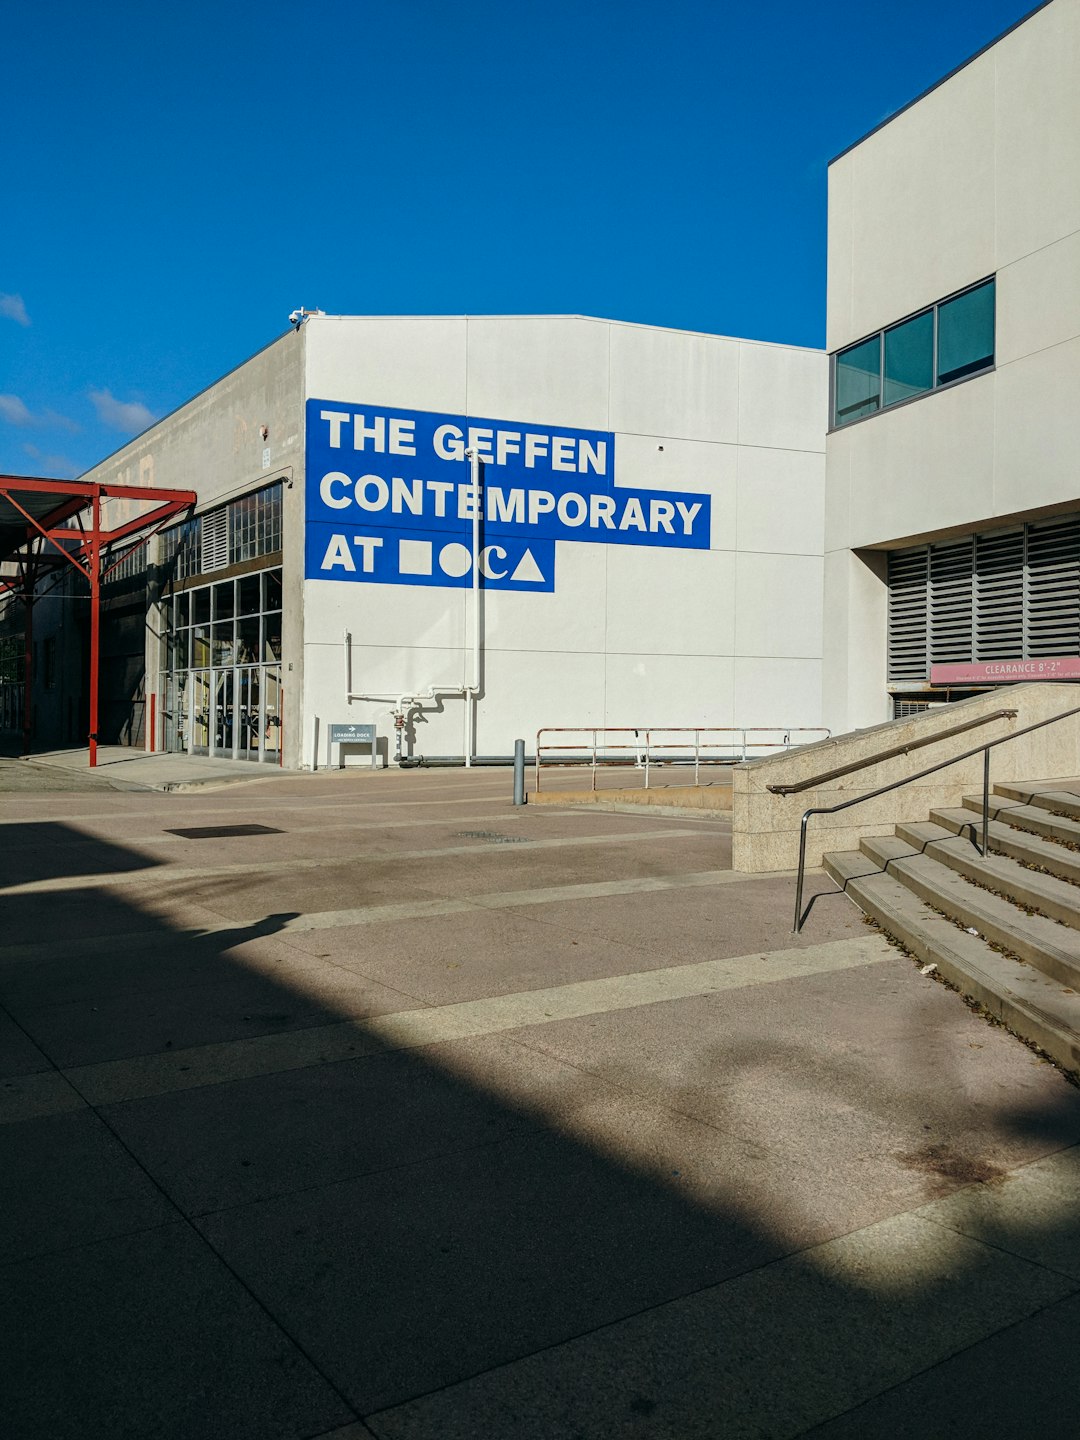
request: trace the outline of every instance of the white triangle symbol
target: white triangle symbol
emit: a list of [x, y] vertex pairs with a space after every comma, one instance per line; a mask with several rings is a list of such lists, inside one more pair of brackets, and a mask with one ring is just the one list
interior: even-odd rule
[[538, 566], [530, 550], [527, 548], [510, 578], [514, 581], [543, 582], [545, 578]]

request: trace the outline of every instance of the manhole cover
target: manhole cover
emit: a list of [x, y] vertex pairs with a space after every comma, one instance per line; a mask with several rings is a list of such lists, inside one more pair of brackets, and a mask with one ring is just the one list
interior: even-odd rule
[[182, 838], [194, 839], [235, 837], [265, 834], [285, 833], [278, 828], [255, 824], [242, 824], [191, 828], [171, 829], [164, 831]]
[[526, 843], [526, 837], [514, 836], [509, 836], [496, 832], [476, 830], [477, 831], [468, 831], [456, 832], [458, 838], [465, 838], [481, 840], [490, 843]]

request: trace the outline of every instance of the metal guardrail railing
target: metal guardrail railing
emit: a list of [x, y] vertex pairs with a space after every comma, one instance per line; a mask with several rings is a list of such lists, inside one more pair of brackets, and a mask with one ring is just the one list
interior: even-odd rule
[[[644, 770], [644, 788], [650, 788], [651, 769], [656, 765], [694, 767], [694, 785], [699, 784], [702, 766], [731, 766], [759, 754], [776, 749], [789, 749], [831, 736], [825, 727], [760, 726], [756, 727], [545, 727], [537, 732], [535, 754], [535, 791], [541, 793], [541, 768], [569, 768], [587, 765], [591, 768], [591, 790], [596, 791], [597, 770], [613, 765]], [[543, 740], [543, 736], [578, 736], [577, 742]]]
[[[981, 827], [982, 845], [975, 838], [976, 822], [971, 822], [972, 842], [979, 855], [985, 856], [988, 852], [990, 765], [990, 750], [1022, 736], [1080, 714], [1078, 706], [995, 739], [876, 789], [829, 807], [812, 807], [802, 814], [795, 905], [794, 933], [799, 933], [818, 895], [813, 896], [803, 912], [802, 899], [804, 882], [807, 824], [811, 816], [837, 813], [900, 788], [981, 753], [983, 757], [983, 781]], [[856, 768], [865, 768], [896, 752], [885, 752], [860, 763]], [[1015, 717], [1018, 712], [1012, 709], [984, 717], [985, 722], [994, 718]], [[934, 739], [946, 738], [947, 734], [974, 728], [968, 724], [948, 732], [940, 732]], [[845, 768], [843, 773], [851, 773], [850, 768]]]
[[859, 771], [871, 765], [902, 756], [1001, 718], [1015, 718], [1018, 712], [1014, 709], [1003, 708], [925, 737], [883, 750], [866, 759], [858, 760], [832, 769], [790, 785], [769, 785], [765, 788], [771, 793], [782, 796], [795, 794]]

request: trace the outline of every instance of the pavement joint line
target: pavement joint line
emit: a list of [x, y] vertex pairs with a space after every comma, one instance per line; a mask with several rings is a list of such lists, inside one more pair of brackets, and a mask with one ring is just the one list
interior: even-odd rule
[[[272, 938], [316, 931], [414, 919], [435, 918], [451, 914], [648, 893], [686, 888], [705, 888], [734, 883], [752, 884], [791, 876], [792, 872], [772, 872], [762, 875], [747, 875], [727, 869], [668, 876], [588, 883], [503, 892], [486, 892], [459, 899], [438, 898], [336, 910], [310, 912], [293, 917], [263, 936], [247, 935], [247, 939]], [[248, 930], [268, 917], [223, 917], [220, 923], [188, 931], [155, 929], [85, 937], [78, 941], [79, 952], [85, 959], [99, 953], [112, 954], [117, 948], [149, 943], [160, 946], [167, 941], [182, 942], [203, 936]], [[0, 962], [70, 958], [73, 941], [68, 939], [0, 945]], [[213, 910], [211, 905], [203, 903], [203, 910]], [[166, 917], [161, 925], [172, 926]]]
[[888, 960], [896, 954], [882, 938], [869, 935], [798, 949], [761, 952], [499, 996], [399, 1012], [350, 1021], [62, 1069], [63, 1074], [89, 1103], [97, 1106], [376, 1055], [699, 996], [812, 975], [831, 973]]
[[[889, 1237], [907, 1222], [921, 1222], [917, 1210], [901, 1210], [856, 1229], [787, 1250], [759, 1264], [752, 1264], [718, 1281], [705, 1283], [671, 1299], [661, 1300], [540, 1347], [524, 1355], [494, 1364], [417, 1394], [395, 1404], [364, 1412], [364, 1420], [373, 1426], [382, 1418], [408, 1411], [411, 1405], [466, 1387], [487, 1376], [510, 1371], [602, 1335], [613, 1335], [647, 1316], [676, 1311], [699, 1298], [768, 1283], [771, 1277], [791, 1270], [812, 1267], [828, 1277], [844, 1274], [844, 1252], [862, 1250], [864, 1255], [896, 1247]], [[825, 1414], [792, 1434], [792, 1440], [807, 1440], [845, 1415], [854, 1414], [888, 1392], [900, 1389], [911, 1380], [934, 1369], [956, 1356], [1020, 1325], [1076, 1294], [1076, 1289], [1048, 1297], [1004, 1323], [991, 1324], [967, 1344], [950, 1349], [946, 1340], [941, 1354], [851, 1406]], [[979, 1239], [953, 1232], [956, 1238], [983, 1249], [993, 1250]], [[1007, 1258], [1025, 1268], [1041, 1269], [1036, 1263], [1010, 1254]], [[856, 1264], [850, 1277], [856, 1284], [863, 1279], [863, 1267]], [[967, 1188], [988, 1188], [983, 1181]], [[884, 1243], [879, 1247], [874, 1238], [881, 1237]], [[841, 1258], [839, 1268], [833, 1257]], [[1066, 1278], [1050, 1272], [1057, 1279]]]
[[435, 847], [406, 851], [388, 849], [380, 851], [357, 851], [341, 856], [290, 858], [199, 867], [173, 867], [151, 866], [130, 870], [55, 877], [2, 887], [0, 893], [11, 896], [108, 888], [142, 882], [162, 883], [223, 876], [260, 875], [276, 871], [329, 870], [339, 866], [351, 866], [364, 862], [393, 862], [466, 855], [486, 856], [524, 854], [542, 850], [641, 843], [667, 839], [687, 839], [698, 832], [681, 830], [654, 830], [566, 838], [514, 839], [508, 843], [484, 843], [481, 839], [465, 845]]

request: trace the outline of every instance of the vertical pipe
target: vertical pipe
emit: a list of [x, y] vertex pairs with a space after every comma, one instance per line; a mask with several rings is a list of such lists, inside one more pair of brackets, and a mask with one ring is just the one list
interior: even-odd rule
[[467, 722], [468, 730], [465, 761], [466, 767], [471, 766], [476, 746], [476, 719], [477, 697], [480, 681], [480, 511], [481, 506], [480, 483], [480, 458], [478, 448], [468, 451], [473, 504], [472, 527], [472, 571], [471, 582], [473, 605], [473, 658], [471, 683], [467, 691]]
[[984, 751], [983, 790], [982, 841], [982, 855], [985, 859], [988, 854], [989, 795], [990, 759], [990, 748], [986, 747]]
[[101, 504], [99, 492], [95, 491], [93, 502], [89, 576], [91, 593], [89, 679], [89, 766], [94, 769], [97, 764], [99, 691], [100, 607], [100, 562]]
[[523, 739], [516, 739], [514, 746], [514, 776], [513, 805], [518, 806], [525, 805], [525, 745]]

